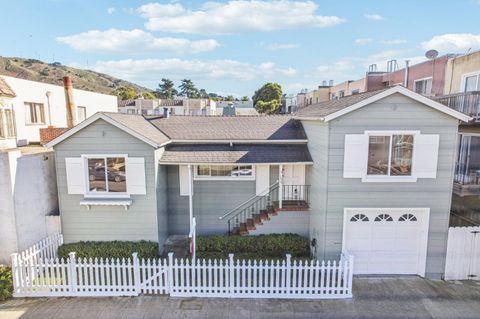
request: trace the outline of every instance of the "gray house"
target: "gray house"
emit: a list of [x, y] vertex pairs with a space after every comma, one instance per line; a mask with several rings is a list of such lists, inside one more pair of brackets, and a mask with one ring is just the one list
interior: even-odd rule
[[62, 227], [66, 243], [84, 240], [154, 240], [162, 244], [169, 235], [185, 235], [190, 232], [192, 217], [197, 220], [197, 234], [254, 235], [268, 233], [298, 233], [311, 239], [312, 252], [318, 259], [335, 258], [343, 251], [348, 251], [356, 257], [355, 272], [359, 274], [414, 274], [431, 277], [441, 277], [444, 265], [458, 121], [468, 121], [469, 117], [401, 87], [395, 87], [386, 90], [366, 93], [313, 105], [303, 109], [294, 116], [212, 117], [173, 116], [168, 118], [147, 118], [137, 115], [98, 113], [49, 143], [55, 149]]

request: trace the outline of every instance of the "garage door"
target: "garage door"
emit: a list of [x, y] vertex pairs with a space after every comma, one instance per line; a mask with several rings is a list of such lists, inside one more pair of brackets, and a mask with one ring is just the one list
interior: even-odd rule
[[354, 268], [354, 274], [417, 274], [424, 277], [425, 271], [429, 218], [429, 209], [424, 208], [416, 209], [411, 208], [407, 209], [392, 208], [388, 209], [368, 209], [364, 208], [358, 209], [347, 208], [345, 212], [344, 238], [343, 249], [355, 257]]

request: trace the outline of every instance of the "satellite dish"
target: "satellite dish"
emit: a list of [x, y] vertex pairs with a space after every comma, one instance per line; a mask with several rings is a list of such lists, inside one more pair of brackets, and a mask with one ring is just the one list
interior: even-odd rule
[[433, 59], [435, 59], [438, 55], [439, 54], [437, 50], [435, 50], [431, 49], [433, 50], [428, 50], [425, 54], [426, 58], [430, 60]]

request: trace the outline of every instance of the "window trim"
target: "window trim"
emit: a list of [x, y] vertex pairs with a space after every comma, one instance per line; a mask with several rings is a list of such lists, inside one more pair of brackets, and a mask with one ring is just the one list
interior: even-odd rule
[[[369, 175], [367, 174], [368, 166], [368, 155], [367, 157], [367, 161], [365, 164], [367, 167], [364, 177], [362, 177], [362, 182], [416, 182], [417, 178], [414, 174], [415, 152], [415, 136], [420, 135], [420, 131], [416, 130], [387, 130], [383, 131], [365, 131], [364, 134], [368, 136], [368, 141], [370, 136], [390, 136], [389, 155], [389, 169], [391, 164], [392, 140], [393, 135], [413, 135], [414, 139], [412, 155], [412, 165], [411, 169], [413, 174], [409, 176], [402, 176], [380, 175]], [[366, 146], [369, 147], [369, 142]]]
[[[26, 113], [25, 120], [25, 125], [28, 126], [39, 126], [46, 125], [46, 119], [45, 108], [45, 104], [40, 102], [33, 102], [25, 101], [24, 104], [25, 108], [24, 109]], [[41, 120], [43, 117], [43, 122], [31, 122], [31, 113], [31, 109], [32, 105], [40, 105], [41, 107]], [[29, 109], [27, 114], [26, 109], [27, 106]], [[27, 116], [28, 114], [28, 118], [30, 119], [30, 121], [27, 121]]]
[[[81, 155], [84, 165], [84, 171], [85, 189], [84, 198], [90, 199], [97, 198], [130, 198], [130, 194], [128, 193], [128, 189], [127, 182], [128, 184], [127, 175], [127, 164], [128, 154], [83, 154]], [[102, 158], [106, 159], [107, 158], [112, 158], [114, 157], [119, 157], [124, 158], [125, 162], [126, 187], [126, 192], [91, 192], [89, 189], [89, 176], [88, 159], [96, 158], [94, 159]], [[105, 182], [108, 183], [108, 178]]]
[[471, 72], [463, 74], [462, 73], [461, 80], [460, 92], [464, 93], [467, 92], [466, 89], [465, 84], [466, 86], [466, 81], [467, 77], [476, 76], [477, 78], [476, 86], [479, 87], [480, 77], [480, 71], [473, 71], [475, 72]]
[[[255, 170], [256, 165], [250, 164], [239, 164], [233, 163], [235, 164], [212, 164], [194, 165], [193, 170], [194, 168], [194, 180], [209, 180], [230, 181], [252, 181], [256, 180], [256, 168]], [[204, 176], [198, 175], [198, 166], [202, 166], [204, 165], [208, 165], [209, 167], [214, 166], [224, 166], [228, 165], [235, 166], [252, 166], [252, 175], [250, 176]]]
[[[413, 91], [418, 94], [429, 96], [433, 95], [432, 90], [433, 92], [433, 77], [431, 76], [427, 77], [426, 77], [414, 80], [413, 87]], [[432, 83], [431, 90], [431, 92], [427, 93], [422, 93], [416, 92], [415, 87], [416, 89], [416, 83], [419, 82], [427, 80], [429, 80], [430, 79]]]

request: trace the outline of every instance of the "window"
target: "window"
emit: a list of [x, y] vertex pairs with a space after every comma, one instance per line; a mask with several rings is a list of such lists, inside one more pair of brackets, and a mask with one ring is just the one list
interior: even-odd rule
[[464, 89], [463, 87], [464, 92], [467, 92], [480, 90], [480, 74], [474, 74], [476, 75], [465, 76], [464, 79]]
[[393, 218], [388, 214], [380, 214], [373, 220], [376, 222], [386, 221], [388, 222], [393, 221]]
[[368, 162], [367, 175], [401, 176], [412, 176], [413, 142], [414, 136], [409, 134], [393, 134], [388, 136], [388, 135], [377, 136], [373, 135], [369, 136]]
[[343, 98], [345, 96], [345, 92], [343, 90], [339, 92], [339, 98]]
[[0, 138], [7, 138], [16, 136], [15, 132], [14, 115], [13, 110], [9, 109], [0, 109]]
[[25, 103], [26, 124], [45, 124], [45, 122], [44, 105], [40, 103]]
[[426, 95], [430, 95], [432, 90], [432, 78], [426, 78], [428, 79], [423, 79], [414, 81], [414, 88], [415, 92], [421, 94]]
[[78, 106], [77, 109], [77, 123], [79, 123], [85, 120], [87, 116], [86, 115], [86, 107], [80, 106]]
[[90, 194], [107, 193], [127, 193], [126, 185], [125, 164], [125, 157], [93, 157], [91, 158], [87, 158], [88, 168], [88, 191]]
[[362, 221], [368, 222], [369, 220], [367, 216], [363, 214], [357, 214], [353, 216], [352, 217], [350, 220], [351, 222], [355, 222]]
[[195, 177], [198, 179], [206, 178], [207, 179], [250, 179], [254, 177], [254, 170], [252, 165], [197, 165], [195, 172]]
[[355, 89], [351, 91], [352, 96], [353, 95], [361, 93], [360, 92], [360, 90], [359, 89]]
[[417, 221], [417, 219], [414, 214], [410, 214], [406, 213], [408, 214], [404, 214], [401, 216], [400, 217], [398, 221], [402, 222], [405, 221]]

